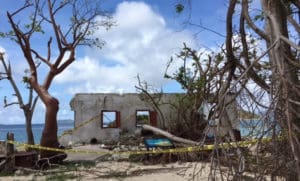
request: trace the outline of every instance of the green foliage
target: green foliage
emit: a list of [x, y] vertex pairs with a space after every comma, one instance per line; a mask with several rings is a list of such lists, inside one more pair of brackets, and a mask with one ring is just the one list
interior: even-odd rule
[[1, 171], [0, 173], [0, 177], [10, 176], [14, 176], [14, 173], [7, 172], [5, 171]]
[[175, 7], [176, 14], [177, 12], [178, 14], [182, 13], [184, 9], [184, 5], [180, 4], [176, 4]]
[[77, 177], [76, 175], [71, 173], [72, 174], [60, 173], [58, 174], [56, 174], [48, 176], [46, 178], [47, 181], [62, 181], [69, 180], [78, 179], [78, 175]]
[[[225, 57], [224, 53], [220, 52], [221, 53], [216, 53], [212, 52], [204, 56], [200, 60], [199, 52], [190, 48], [185, 45], [177, 56], [177, 57], [183, 61], [181, 66], [177, 70], [176, 72], [171, 75], [165, 73], [164, 77], [168, 79], [172, 79], [176, 81], [180, 84], [183, 89], [189, 92], [196, 92], [203, 95], [211, 91], [207, 84], [208, 82], [212, 80], [217, 77], [216, 72], [221, 63], [224, 62]], [[172, 64], [174, 61], [173, 56], [170, 60], [169, 64]]]
[[10, 30], [9, 32], [0, 32], [0, 38], [7, 38], [8, 37], [12, 39], [13, 40], [14, 40], [13, 36], [15, 35], [14, 31]]
[[192, 83], [192, 79], [191, 75], [192, 73], [190, 69], [188, 68], [183, 67], [185, 66], [181, 66], [178, 70], [174, 75], [174, 79], [180, 84], [181, 84], [181, 85], [183, 89], [187, 89], [189, 84]]
[[115, 128], [117, 125], [116, 120], [114, 120], [110, 122], [106, 125], [106, 128]]
[[243, 110], [239, 110], [238, 114], [240, 119], [259, 119], [260, 117], [260, 116], [252, 112], [250, 112]]
[[256, 21], [260, 21], [264, 20], [264, 16], [262, 12], [261, 14], [255, 15], [253, 19]]
[[1, 32], [0, 33], [0, 38], [4, 38], [5, 37], [5, 33]]
[[150, 124], [150, 120], [149, 115], [137, 115], [137, 124], [140, 124], [138, 125], [143, 124]]
[[22, 77], [22, 82], [24, 83], [28, 83], [29, 81], [29, 77], [25, 76]]
[[171, 126], [174, 133], [179, 133], [178, 136], [182, 136], [186, 138], [197, 138], [201, 137], [202, 130], [204, 129], [207, 122], [203, 117], [199, 114], [198, 109], [204, 101], [215, 102], [216, 95], [221, 86], [220, 85], [220, 78], [223, 78], [219, 74], [225, 60], [225, 54], [221, 51], [217, 53], [204, 51], [205, 52], [199, 52], [189, 47], [184, 44], [184, 46], [181, 50], [177, 56], [177, 59], [173, 58], [170, 59], [169, 65], [178, 61], [180, 61], [176, 63], [181, 63], [181, 65], [172, 75], [165, 73], [165, 78], [171, 79], [177, 81], [186, 92], [186, 94], [178, 95], [175, 106], [178, 111], [178, 117]]
[[40, 22], [36, 20], [31, 16], [29, 18], [31, 22], [30, 24], [26, 24], [24, 25], [25, 29], [26, 29], [30, 31], [38, 32], [43, 34], [45, 33], [42, 29], [41, 22]]

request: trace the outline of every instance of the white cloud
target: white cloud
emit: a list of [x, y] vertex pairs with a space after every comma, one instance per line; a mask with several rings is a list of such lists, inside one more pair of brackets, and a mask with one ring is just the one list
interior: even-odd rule
[[[1, 106], [0, 111], [0, 124], [24, 124], [25, 122], [24, 116], [23, 113], [19, 107], [20, 106], [15, 105], [4, 108], [3, 109], [3, 105], [1, 102], [0, 106]], [[2, 102], [4, 100], [0, 100]]]
[[[25, 60], [22, 56], [23, 55], [19, 53], [18, 56], [15, 56], [16, 53], [14, 51], [7, 49], [4, 48], [0, 46], [0, 52], [4, 53], [4, 59], [8, 65], [9, 62], [12, 68], [12, 73], [14, 78], [17, 83], [21, 82], [22, 77], [25, 75], [25, 70], [26, 70], [28, 66]], [[4, 69], [2, 63], [0, 65], [0, 72], [4, 72]]]
[[0, 51], [1, 53], [5, 53], [6, 51], [1, 45], [0, 47]]
[[167, 82], [163, 78], [166, 65], [171, 55], [179, 51], [185, 41], [188, 45], [194, 46], [193, 38], [191, 34], [185, 31], [177, 32], [167, 27], [166, 23], [163, 17], [152, 10], [150, 6], [142, 2], [122, 2], [117, 6], [116, 11], [113, 16], [118, 25], [108, 31], [101, 29], [95, 35], [104, 39], [107, 43], [101, 51], [97, 50], [89, 50], [88, 54], [79, 58], [59, 76], [54, 80], [59, 83], [70, 83], [69, 92], [73, 94], [80, 92], [131, 92], [135, 90], [134, 85], [138, 84], [136, 77], [138, 73], [142, 79], [157, 86], [161, 86]]
[[[0, 45], [0, 53], [4, 54], [2, 55], [5, 61], [7, 59], [6, 50], [2, 47]], [[0, 72], [2, 72], [3, 74], [4, 70], [4, 69], [2, 65], [2, 62], [0, 62], [1, 63], [0, 66]]]

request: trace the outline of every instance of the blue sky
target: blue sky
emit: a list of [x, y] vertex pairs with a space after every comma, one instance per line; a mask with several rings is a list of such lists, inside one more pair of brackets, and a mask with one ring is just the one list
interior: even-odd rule
[[[58, 119], [73, 119], [73, 113], [69, 105], [71, 98], [77, 93], [86, 93], [109, 92], [120, 93], [135, 92], [134, 86], [138, 84], [136, 77], [139, 73], [140, 78], [159, 88], [162, 87], [165, 92], [176, 92], [181, 91], [180, 87], [172, 81], [166, 80], [163, 77], [166, 65], [171, 56], [178, 52], [182, 46], [183, 42], [196, 49], [214, 49], [224, 41], [223, 38], [211, 32], [207, 31], [191, 26], [185, 26], [190, 12], [192, 19], [189, 20], [196, 24], [201, 24], [222, 34], [225, 34], [225, 24], [227, 1], [221, 0], [207, 1], [193, 0], [191, 8], [184, 12], [180, 15], [175, 12], [175, 5], [179, 2], [186, 2], [182, 0], [146, 0], [135, 1], [103, 0], [103, 9], [108, 10], [112, 15], [117, 24], [108, 31], [101, 29], [94, 35], [105, 40], [106, 44], [101, 50], [93, 48], [81, 47], [77, 50], [76, 61], [54, 80], [51, 86], [50, 93], [60, 100], [60, 110], [58, 115]], [[21, 79], [27, 66], [19, 47], [14, 43], [8, 39], [0, 39], [0, 51], [5, 51], [6, 59], [10, 61], [14, 72], [15, 78], [24, 96], [26, 96], [26, 92], [25, 85], [21, 83]], [[9, 102], [15, 101], [10, 85], [5, 81], [0, 81], [0, 124], [24, 124], [24, 116], [18, 106], [11, 106], [7, 108], [3, 108], [3, 99], [6, 95]], [[11, 11], [24, 1], [20, 0], [11, 1], [9, 0], [1, 0], [0, 11], [0, 31], [7, 31], [8, 23], [7, 25], [6, 11]], [[35, 111], [33, 121], [35, 123], [44, 123], [44, 105], [40, 101]], [[33, 45], [37, 47], [44, 45], [43, 38], [37, 38]], [[175, 70], [176, 65], [170, 71]]]

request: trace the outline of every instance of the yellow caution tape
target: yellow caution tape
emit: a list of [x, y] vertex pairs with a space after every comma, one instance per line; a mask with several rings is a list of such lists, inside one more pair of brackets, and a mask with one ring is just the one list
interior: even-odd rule
[[85, 154], [100, 154], [98, 155], [109, 154], [130, 155], [154, 154], [167, 153], [181, 153], [190, 152], [205, 151], [209, 151], [215, 149], [225, 149], [241, 147], [246, 147], [250, 145], [254, 144], [258, 142], [264, 143], [272, 141], [271, 140], [271, 138], [265, 138], [261, 139], [255, 139], [246, 141], [232, 142], [229, 143], [211, 144], [199, 146], [186, 147], [182, 148], [165, 149], [157, 150], [159, 149], [150, 150], [128, 151], [104, 151], [90, 150], [68, 149], [63, 149], [46, 147], [39, 145], [32, 145], [18, 142], [9, 140], [6, 142], [8, 143], [20, 146], [21, 147], [34, 148], [34, 149], [51, 151], [58, 152], [72, 153]]
[[91, 118], [84, 121], [78, 125], [73, 129], [68, 131], [65, 131], [61, 136], [60, 134], [59, 138], [65, 135], [70, 134], [71, 134], [78, 129], [90, 123], [91, 122], [96, 121], [94, 120], [98, 120], [96, 119], [102, 115], [100, 114], [97, 115]]
[[[73, 129], [71, 130], [65, 131], [61, 136], [60, 134], [59, 139], [64, 136], [70, 134], [71, 134], [80, 128], [94, 121], [98, 120], [99, 117], [101, 117], [101, 114], [99, 114], [95, 116], [82, 122]], [[125, 121], [130, 119], [132, 116], [132, 115], [124, 119]]]
[[[23, 147], [33, 148], [35, 149], [52, 151], [70, 153], [91, 154], [123, 154], [132, 155], [149, 154], [170, 153], [196, 152], [197, 151], [208, 151], [210, 150], [223, 148], [224, 149], [240, 147], [246, 147], [250, 145], [254, 144], [258, 142], [264, 143], [269, 142], [273, 139], [270, 138], [264, 138], [260, 139], [256, 139], [244, 141], [225, 143], [215, 144], [217, 145], [211, 144], [207, 145], [197, 146], [181, 148], [169, 149], [160, 150], [156, 150], [130, 151], [121, 151], [115, 152], [117, 151], [109, 152], [102, 151], [88, 150], [64, 149], [61, 149], [45, 147], [38, 145], [31, 145], [23, 143], [21, 143], [13, 141], [8, 141], [8, 143], [14, 144]], [[69, 131], [64, 132], [59, 138], [65, 135], [70, 134], [82, 127], [96, 120], [100, 117], [101, 117], [101, 113], [97, 115], [84, 121], [78, 125], [73, 129]], [[125, 120], [129, 120], [132, 116], [128, 116]], [[281, 136], [277, 138], [280, 140], [284, 138]]]

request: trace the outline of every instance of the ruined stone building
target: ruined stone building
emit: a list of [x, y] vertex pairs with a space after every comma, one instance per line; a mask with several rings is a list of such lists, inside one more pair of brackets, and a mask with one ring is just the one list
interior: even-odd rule
[[[174, 120], [177, 115], [176, 109], [169, 104], [159, 104], [161, 114], [158, 113], [154, 108], [152, 104], [144, 100], [141, 94], [134, 93], [122, 94], [105, 93], [87, 94], [81, 93], [75, 95], [70, 104], [72, 109], [74, 112], [74, 123], [75, 130], [70, 134], [63, 136], [60, 140], [61, 144], [76, 143], [90, 143], [92, 139], [97, 140], [97, 142], [104, 142], [118, 141], [121, 132], [130, 133], [135, 133], [137, 129], [139, 129], [141, 124], [147, 124], [161, 128], [163, 124], [168, 124], [165, 120]], [[157, 99], [161, 103], [170, 103], [175, 102], [179, 94], [173, 93], [169, 93], [165, 94], [161, 94]], [[165, 115], [163, 120], [161, 115]]]

